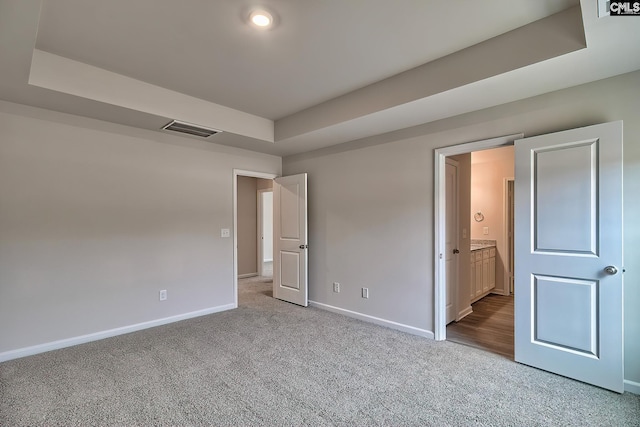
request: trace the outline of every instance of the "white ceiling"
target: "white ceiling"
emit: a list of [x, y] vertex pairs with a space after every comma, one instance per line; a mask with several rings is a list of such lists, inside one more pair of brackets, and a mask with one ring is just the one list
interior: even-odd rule
[[[253, 0], [121, 0], [0, 0], [0, 99], [156, 130], [173, 117], [224, 130], [210, 141], [278, 155], [290, 155], [427, 122], [635, 70], [640, 68], [640, 26], [637, 18], [596, 18], [597, 0], [494, 0], [487, 2], [464, 0], [437, 1], [433, 0], [325, 0], [321, 1]], [[276, 17], [276, 26], [267, 32], [251, 28], [245, 21], [251, 7], [257, 4], [267, 7]], [[616, 51], [622, 40], [627, 48]]]

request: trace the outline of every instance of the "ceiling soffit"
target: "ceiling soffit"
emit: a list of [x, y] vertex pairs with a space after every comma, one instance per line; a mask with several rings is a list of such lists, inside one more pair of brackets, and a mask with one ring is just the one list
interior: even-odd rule
[[305, 135], [339, 126], [348, 122], [436, 95], [526, 66], [560, 56], [586, 47], [580, 7], [574, 7], [457, 52], [281, 119], [276, 122], [157, 86], [86, 64], [36, 49], [33, 54], [29, 79], [31, 85], [148, 114], [178, 119], [269, 143], [304, 141]]

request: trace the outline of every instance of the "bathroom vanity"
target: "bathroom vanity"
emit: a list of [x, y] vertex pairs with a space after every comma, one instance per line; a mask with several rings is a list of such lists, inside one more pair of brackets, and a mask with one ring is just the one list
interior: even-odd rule
[[496, 240], [471, 240], [471, 254], [470, 259], [471, 275], [470, 304], [489, 294], [495, 287], [496, 281]]

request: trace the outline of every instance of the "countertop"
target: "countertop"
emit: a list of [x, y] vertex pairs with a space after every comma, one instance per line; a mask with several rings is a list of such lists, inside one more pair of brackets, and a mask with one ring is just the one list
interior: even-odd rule
[[496, 247], [496, 241], [494, 240], [480, 240], [472, 239], [471, 242], [470, 246], [470, 250], [473, 251], [480, 250], [488, 248]]

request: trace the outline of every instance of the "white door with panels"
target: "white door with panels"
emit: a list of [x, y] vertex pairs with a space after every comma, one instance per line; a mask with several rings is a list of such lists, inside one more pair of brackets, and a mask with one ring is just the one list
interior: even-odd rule
[[515, 141], [515, 360], [519, 362], [618, 392], [623, 392], [623, 315], [622, 188], [622, 122], [613, 122]]
[[303, 306], [308, 306], [308, 268], [307, 211], [307, 173], [274, 179], [273, 189], [274, 224], [273, 297]]

